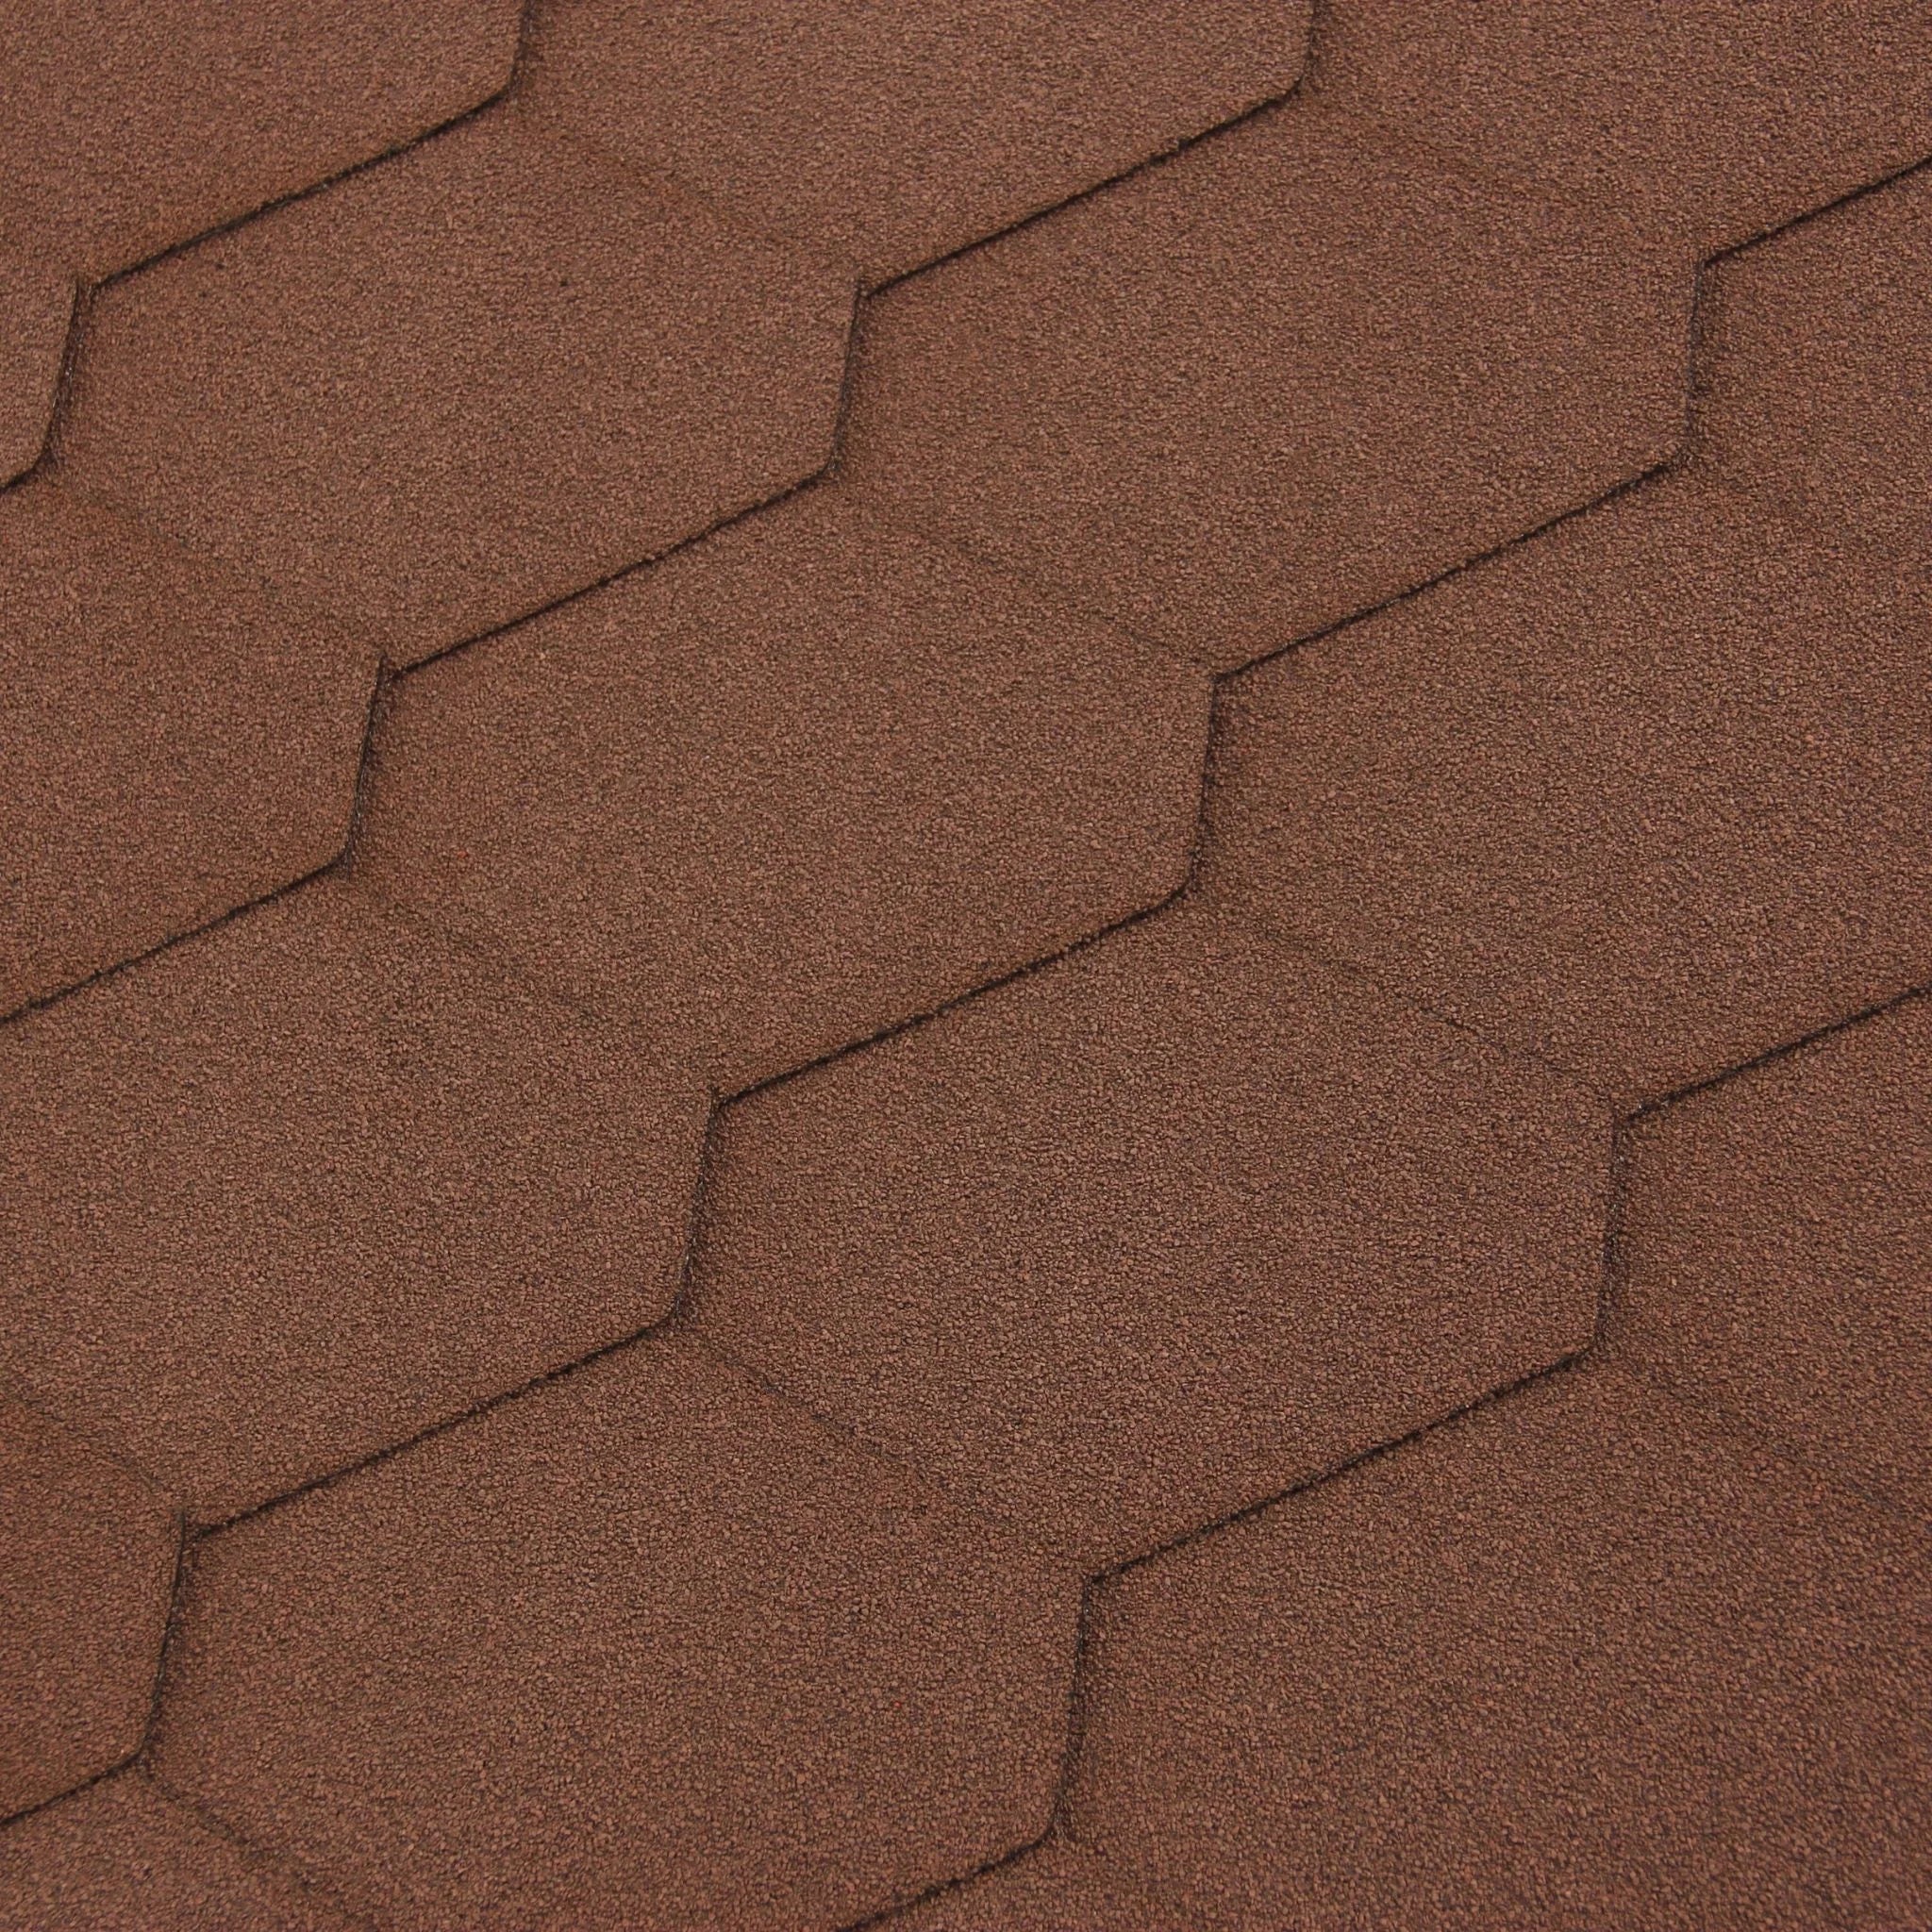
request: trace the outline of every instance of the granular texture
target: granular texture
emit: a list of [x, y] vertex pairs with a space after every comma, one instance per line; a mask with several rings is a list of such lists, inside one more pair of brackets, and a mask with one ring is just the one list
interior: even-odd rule
[[1932, 1924], [1932, 9], [1922, 0], [11, 0], [0, 28], [0, 1927], [30, 1932], [1900, 1932]]

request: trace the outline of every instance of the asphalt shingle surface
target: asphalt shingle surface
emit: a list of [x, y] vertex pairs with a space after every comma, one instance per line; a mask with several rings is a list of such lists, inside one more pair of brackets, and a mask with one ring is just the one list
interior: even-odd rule
[[1389, 0], [873, 4], [25, 0], [0, 27], [0, 1926], [34, 1932], [525, 1928], [1179, 1932], [1728, 1926], [1886, 1932], [1932, 1924], [1932, 11], [1921, 0], [1409, 8]]

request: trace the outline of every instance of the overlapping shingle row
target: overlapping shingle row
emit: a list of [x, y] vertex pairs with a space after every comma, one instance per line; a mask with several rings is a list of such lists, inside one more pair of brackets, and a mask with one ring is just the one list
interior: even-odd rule
[[88, 40], [54, 0], [8, 18], [0, 252], [1, 594], [0, 1360], [18, 1632], [7, 1644], [0, 1924], [1909, 1924], [1932, 1911], [1925, 1527], [1927, 858], [1926, 572], [1931, 277], [1932, 19], [1917, 5], [1400, 10], [1379, 5], [805, 7], [503, 7], [103, 9]]

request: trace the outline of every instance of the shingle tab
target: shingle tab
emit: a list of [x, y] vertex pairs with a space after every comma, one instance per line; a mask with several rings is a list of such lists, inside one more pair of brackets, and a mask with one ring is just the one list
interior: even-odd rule
[[1162, 643], [1223, 669], [1275, 650], [1587, 501], [1665, 458], [1681, 436], [1688, 275], [1613, 225], [1591, 225], [1553, 202], [1487, 184], [1332, 110], [1299, 102], [886, 294], [865, 315], [845, 465], [849, 487], [878, 511], [954, 539]]
[[1692, 477], [1656, 482], [1249, 676], [1226, 711], [1205, 850], [1215, 891], [1258, 898], [1284, 931], [1391, 981], [1495, 1039], [1573, 1068], [1627, 1109], [1911, 986], [1932, 959], [1932, 689], [1924, 675], [1925, 595], [1883, 570]]
[[1258, 1501], [1581, 1347], [1596, 1317], [1607, 1122], [1563, 1085], [1346, 974], [1191, 908], [1177, 908], [903, 1035], [729, 1108], [715, 1144], [691, 1300], [698, 1331], [810, 1408], [1017, 1521], [1091, 1572]]
[[58, 270], [0, 249], [0, 489], [12, 482], [37, 463], [53, 419], [74, 304], [72, 280]]
[[354, 1923], [310, 1888], [208, 1827], [190, 1809], [163, 1794], [138, 1770], [112, 1777], [42, 1811], [0, 1838], [0, 1932], [208, 1932], [211, 1926], [247, 1928], [247, 1932], [350, 1932]]
[[827, 460], [851, 297], [842, 276], [506, 108], [112, 286], [93, 305], [58, 449], [63, 480], [142, 515], [193, 546], [249, 564], [350, 624], [397, 662], [414, 661], [602, 578], [799, 481]]
[[9, 81], [0, 104], [0, 242], [97, 278], [378, 155], [477, 105], [508, 82], [518, 40], [519, 0], [254, 0], [233, 7], [212, 0], [10, 0], [0, 25], [0, 68]]
[[175, 1514], [162, 1495], [87, 1440], [0, 1391], [0, 1573], [5, 1593], [5, 1641], [0, 1651], [0, 1818], [44, 1802], [128, 1758], [146, 1734], [179, 1542]]
[[378, 737], [358, 874], [402, 905], [501, 949], [547, 984], [625, 1018], [688, 1030], [719, 1084], [736, 1089], [906, 1019], [1158, 901], [1185, 876], [1195, 826], [1208, 695], [1205, 678], [957, 555], [909, 540], [814, 495], [787, 504], [646, 573], [404, 681]]
[[1932, 1246], [1932, 1012], [1922, 999], [1837, 1033], [1805, 1050], [1697, 1093], [1639, 1124], [1627, 1139], [1627, 1194], [1620, 1220], [1620, 1262], [1607, 1350], [1686, 1396], [1714, 1403], [1741, 1427], [1909, 1513], [1932, 1515], [1932, 1444], [1911, 1393], [1932, 1383], [1932, 1316], [1926, 1293], [1926, 1257]]
[[0, 1013], [50, 994], [296, 880], [337, 858], [347, 837], [375, 675], [373, 654], [322, 618], [266, 594], [258, 581], [157, 538], [127, 518], [83, 502], [39, 477], [0, 497]]
[[1374, 1924], [1545, 1927], [1916, 1924], [1932, 1911], [1932, 1790], [1920, 1725], [1932, 1620], [1924, 1557], [1880, 1515], [1744, 1457], [1649, 1391], [1613, 1374], [1587, 1371], [1512, 1397], [1125, 1579], [1111, 1590], [1097, 1624], [1086, 1752], [1071, 1807], [1079, 1839], [1215, 1924], [1266, 1924], [1286, 1896], [1309, 1932]]
[[682, 1257], [703, 1108], [694, 1080], [592, 1019], [497, 975], [331, 880], [281, 899], [49, 1007], [0, 1033], [0, 1075], [10, 1101], [0, 1132], [0, 1344], [15, 1381], [151, 1474], [199, 1519], [222, 1518], [354, 1461], [658, 1321], [670, 1311]]
[[235, 1828], [317, 1871], [386, 1924], [554, 1925], [561, 1916], [643, 1927], [836, 1925], [1026, 1841], [1042, 1828], [1059, 1758], [1074, 1604], [1021, 1547], [935, 1506], [917, 1486], [677, 1341], [650, 1341], [209, 1542], [197, 1560], [156, 1771]]
[[686, 0], [642, 12], [617, 0], [545, 0], [534, 9], [528, 97], [641, 165], [672, 172], [726, 205], [851, 264], [868, 283], [901, 274], [1060, 201], [1291, 88], [1302, 72], [1309, 0], [1141, 0], [1133, 7], [1069, 0], [1042, 8], [1002, 0], [924, 0], [916, 8], [846, 4], [846, 0]]
[[1479, 0], [1339, 0], [1323, 8], [1310, 81], [1319, 92], [1410, 131], [1472, 164], [1619, 210], [1692, 254], [1709, 254], [1799, 216], [1932, 153], [1932, 14], [1917, 0], [1702, 0], [1691, 6], [1643, 0], [1533, 0], [1533, 4], [1485, 5]]

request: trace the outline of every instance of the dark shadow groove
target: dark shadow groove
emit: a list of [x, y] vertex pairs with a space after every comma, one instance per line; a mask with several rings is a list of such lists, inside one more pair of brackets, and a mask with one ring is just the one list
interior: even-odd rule
[[1346, 1457], [1262, 1498], [1118, 1561], [1091, 1576], [1083, 1585], [1066, 1724], [1066, 1740], [1048, 1827], [1036, 1838], [968, 1872], [956, 1874], [847, 1924], [841, 1932], [867, 1932], [910, 1907], [946, 1895], [984, 1876], [1013, 1864], [1059, 1839], [1074, 1839], [1072, 1802], [1091, 1712], [1093, 1637], [1101, 1594], [1120, 1578], [1258, 1517], [1299, 1495], [1419, 1443], [1431, 1435], [1507, 1401], [1529, 1388], [1573, 1372], [1591, 1356], [1593, 1341], [1569, 1355], [1480, 1395], [1396, 1437]]
[[1108, 175], [1060, 199], [1032, 210], [991, 231], [866, 286], [864, 292], [868, 300], [885, 295], [907, 283], [983, 250], [1095, 198], [1140, 176], [1165, 167], [1194, 148], [1225, 136], [1283, 108], [1304, 90], [1309, 67], [1306, 61], [1294, 82], [1284, 92], [1265, 98], [1216, 124], [1175, 141], [1153, 154], [1140, 158]]
[[376, 732], [386, 707], [391, 675], [378, 658], [374, 673], [341, 839], [333, 854], [321, 863], [256, 896], [238, 903], [206, 920], [168, 935], [147, 946], [0, 1014], [0, 1029], [71, 998], [192, 941], [235, 923], [345, 868], [362, 820]]
[[316, 1492], [331, 1489], [454, 1430], [559, 1382], [669, 1329], [671, 1317], [664, 1314], [590, 1351], [425, 1425], [358, 1458], [326, 1471], [269, 1498], [224, 1517], [197, 1524], [190, 1531], [190, 1544], [224, 1534], [282, 1509]]
[[1932, 982], [1910, 987], [1770, 1047], [1714, 1073], [1698, 1077], [1636, 1107], [1625, 1119], [1632, 1124], [1694, 1096], [1803, 1052], [1841, 1032], [1885, 1015], [1932, 994]]

